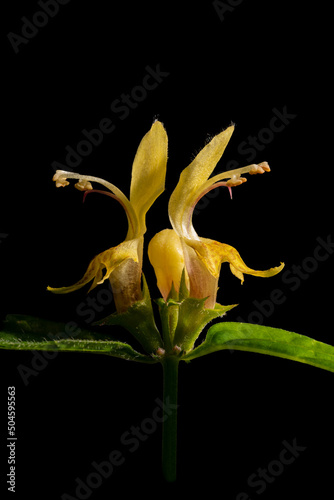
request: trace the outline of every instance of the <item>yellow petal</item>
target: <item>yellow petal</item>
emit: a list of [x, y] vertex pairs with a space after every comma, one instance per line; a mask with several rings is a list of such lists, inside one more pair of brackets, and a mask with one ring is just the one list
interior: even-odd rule
[[203, 185], [208, 179], [222, 155], [229, 141], [235, 126], [231, 126], [213, 138], [199, 153], [187, 168], [182, 171], [179, 181], [175, 189], [170, 198], [169, 205], [169, 216], [174, 228], [180, 235], [188, 233], [188, 223], [194, 204]]
[[155, 121], [150, 130], [143, 138], [138, 148], [134, 161], [132, 169], [132, 176], [130, 192], [130, 202], [137, 215], [139, 227], [138, 226], [137, 236], [144, 234], [146, 230], [145, 221], [145, 216], [148, 210], [159, 195], [164, 192], [167, 160], [167, 134], [161, 122]]
[[166, 300], [173, 284], [178, 293], [182, 274], [185, 267], [185, 261], [181, 241], [176, 232], [170, 229], [166, 229], [156, 234], [149, 243], [148, 252], [149, 260], [154, 268], [157, 279], [157, 285], [164, 299]]
[[[139, 258], [138, 249], [142, 243], [140, 238], [137, 239], [129, 240], [123, 242], [119, 245], [111, 248], [97, 255], [90, 263], [82, 279], [73, 285], [65, 287], [57, 288], [47, 287], [48, 290], [54, 293], [61, 294], [71, 292], [81, 288], [93, 280], [94, 280], [89, 291], [105, 281], [118, 266], [128, 259], [132, 259], [134, 262], [138, 262]], [[102, 274], [105, 269], [105, 275]]]
[[217, 278], [219, 277], [221, 263], [229, 262], [231, 272], [243, 282], [244, 278], [243, 273], [259, 277], [271, 277], [279, 273], [284, 268], [284, 263], [277, 267], [262, 271], [252, 269], [247, 266], [242, 259], [239, 253], [236, 249], [229, 245], [205, 238], [200, 238], [200, 241], [187, 240], [187, 242], [196, 252], [201, 261], [203, 262], [210, 273]]
[[201, 299], [206, 298], [205, 305], [206, 308], [214, 308], [216, 301], [218, 286], [218, 276], [215, 276], [209, 272], [203, 260], [199, 258], [196, 251], [188, 245], [184, 243], [183, 247], [185, 256], [186, 267], [189, 279], [189, 287], [191, 297]]

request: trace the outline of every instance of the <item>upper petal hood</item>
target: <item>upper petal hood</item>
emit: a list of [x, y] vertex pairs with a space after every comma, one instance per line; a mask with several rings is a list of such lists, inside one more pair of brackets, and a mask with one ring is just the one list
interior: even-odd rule
[[146, 229], [145, 220], [146, 213], [158, 196], [164, 191], [165, 183], [167, 159], [167, 134], [161, 122], [155, 121], [150, 130], [143, 138], [138, 148], [132, 167], [132, 175], [130, 191], [130, 202], [137, 216], [138, 226], [137, 236], [145, 233]]
[[260, 174], [270, 171], [269, 165], [265, 162], [258, 164], [253, 164], [240, 168], [223, 172], [212, 177], [210, 176], [223, 153], [233, 133], [234, 127], [230, 126], [211, 140], [197, 155], [190, 165], [182, 171], [179, 181], [170, 199], [169, 206], [169, 215], [171, 223], [182, 244], [185, 263], [190, 285], [190, 296], [198, 298], [207, 296], [206, 307], [214, 307], [218, 286], [218, 280], [222, 262], [229, 262], [231, 271], [236, 276], [243, 282], [243, 273], [251, 274], [255, 276], [266, 277], [275, 275], [283, 268], [283, 264], [277, 267], [262, 271], [253, 270], [244, 263], [239, 254], [234, 248], [228, 245], [204, 238], [198, 236], [192, 224], [192, 215], [197, 202], [212, 189], [219, 186], [226, 186], [231, 191], [231, 187], [240, 185], [247, 180], [240, 174]]
[[190, 220], [194, 207], [201, 192], [202, 187], [209, 177], [220, 159], [230, 139], [235, 126], [231, 126], [213, 138], [198, 154], [188, 167], [183, 170], [178, 183], [170, 198], [169, 205], [169, 215], [172, 225], [178, 234], [191, 237], [197, 236], [190, 223]]

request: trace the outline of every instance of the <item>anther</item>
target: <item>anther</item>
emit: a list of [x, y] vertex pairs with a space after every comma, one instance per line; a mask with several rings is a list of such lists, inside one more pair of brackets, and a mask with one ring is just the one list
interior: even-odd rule
[[254, 164], [252, 169], [249, 171], [250, 175], [258, 174], [262, 174], [265, 172], [270, 172], [270, 168], [267, 162], [263, 162], [258, 164]]
[[52, 180], [56, 183], [56, 187], [64, 187], [68, 185], [69, 185], [69, 183], [66, 179], [66, 175], [63, 174], [61, 170], [57, 170], [55, 174], [54, 175]]
[[92, 185], [89, 181], [82, 179], [73, 186], [80, 191], [84, 191], [91, 190], [93, 189]]
[[238, 175], [233, 175], [226, 183], [226, 184], [228, 187], [232, 187], [240, 185], [245, 182], [247, 181], [247, 179], [242, 177], [236, 176]]

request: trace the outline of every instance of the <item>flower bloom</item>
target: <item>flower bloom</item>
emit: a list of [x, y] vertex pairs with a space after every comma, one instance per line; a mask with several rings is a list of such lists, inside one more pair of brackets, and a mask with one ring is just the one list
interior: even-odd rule
[[[54, 293], [68, 293], [78, 289], [93, 281], [89, 291], [109, 278], [112, 288], [117, 312], [123, 312], [135, 302], [141, 299], [141, 283], [143, 248], [143, 236], [146, 231], [145, 217], [148, 210], [159, 195], [163, 192], [165, 184], [167, 157], [167, 135], [161, 122], [155, 121], [150, 130], [143, 138], [136, 153], [133, 164], [129, 199], [117, 187], [101, 178], [58, 170], [53, 177], [57, 187], [63, 187], [69, 184], [68, 179], [74, 179], [78, 180], [74, 187], [85, 192], [85, 196], [90, 192], [101, 192], [108, 195], [118, 201], [124, 209], [128, 220], [128, 231], [125, 239], [122, 243], [99, 254], [91, 261], [84, 276], [74, 285], [58, 288], [47, 288]], [[96, 183], [106, 187], [109, 191], [100, 191], [93, 189], [92, 183]]]
[[192, 224], [192, 216], [196, 205], [201, 198], [211, 190], [221, 186], [227, 187], [231, 194], [231, 188], [239, 185], [247, 180], [241, 174], [260, 174], [271, 171], [267, 163], [254, 164], [219, 174], [213, 177], [209, 178], [222, 155], [235, 128], [230, 126], [211, 140], [199, 153], [187, 168], [182, 171], [179, 181], [169, 201], [169, 216], [173, 229], [166, 229], [155, 235], [149, 244], [148, 253], [156, 274], [158, 287], [165, 301], [173, 285], [178, 291], [183, 267], [186, 272], [186, 281], [191, 297], [200, 298], [206, 298], [205, 308], [214, 308], [218, 287], [218, 280], [222, 263], [228, 262], [232, 273], [243, 282], [245, 273], [261, 277], [271, 277], [282, 270], [285, 264], [263, 271], [253, 270], [245, 264], [237, 250], [231, 246], [220, 242], [198, 236]]

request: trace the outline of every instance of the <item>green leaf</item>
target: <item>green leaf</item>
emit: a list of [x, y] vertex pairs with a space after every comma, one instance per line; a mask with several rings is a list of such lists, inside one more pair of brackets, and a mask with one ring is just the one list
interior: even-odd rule
[[145, 363], [155, 363], [157, 360], [138, 352], [128, 344], [115, 340], [109, 335], [80, 328], [75, 322], [61, 323], [23, 315], [8, 315], [3, 323], [3, 326], [0, 331], [0, 349], [15, 350], [70, 351], [97, 353], [104, 354], [125, 359]]
[[183, 360], [188, 361], [223, 349], [248, 351], [276, 356], [301, 362], [330, 371], [334, 372], [334, 347], [330, 345], [320, 342], [306, 336], [275, 328], [245, 323], [224, 322], [212, 326], [208, 331], [207, 336], [203, 343], [182, 357]]

